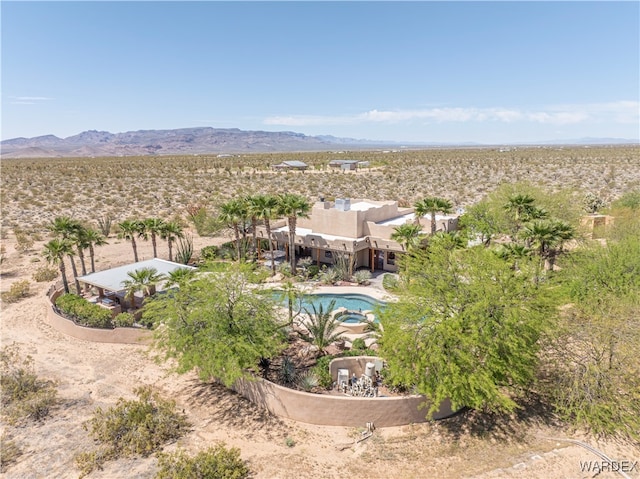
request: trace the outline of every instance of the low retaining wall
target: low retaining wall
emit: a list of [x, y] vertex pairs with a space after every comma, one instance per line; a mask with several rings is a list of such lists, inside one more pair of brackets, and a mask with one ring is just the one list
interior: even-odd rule
[[51, 326], [62, 333], [78, 339], [95, 342], [104, 343], [137, 344], [149, 344], [152, 339], [152, 332], [148, 330], [135, 328], [123, 328], [107, 329], [91, 328], [78, 325], [72, 321], [56, 313], [53, 307], [56, 299], [61, 295], [62, 291], [55, 291], [48, 294], [48, 320]]
[[[243, 380], [237, 382], [233, 389], [252, 402], [276, 415], [307, 423], [319, 425], [362, 427], [368, 422], [372, 422], [379, 427], [397, 426], [428, 421], [427, 417], [428, 405], [421, 407], [426, 401], [425, 396], [416, 396], [365, 398], [307, 393], [283, 387], [262, 379], [253, 381]], [[448, 399], [442, 403], [438, 412], [433, 415], [432, 419], [441, 419], [455, 414]]]

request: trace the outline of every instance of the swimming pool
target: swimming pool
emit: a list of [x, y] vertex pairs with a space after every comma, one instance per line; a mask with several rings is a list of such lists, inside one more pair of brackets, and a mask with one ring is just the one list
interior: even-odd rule
[[[333, 294], [324, 293], [320, 294], [306, 294], [302, 296], [294, 307], [311, 308], [312, 303], [316, 305], [316, 309], [320, 304], [326, 312], [331, 301], [335, 300], [335, 309], [343, 307], [350, 311], [365, 311], [378, 309], [384, 309], [386, 303], [365, 295], [359, 294]], [[277, 292], [273, 294], [276, 300], [286, 304], [286, 299], [282, 299], [282, 294]]]

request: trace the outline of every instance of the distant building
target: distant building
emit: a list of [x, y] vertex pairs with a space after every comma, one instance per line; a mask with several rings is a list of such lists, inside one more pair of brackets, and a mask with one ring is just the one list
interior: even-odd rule
[[[295, 239], [297, 257], [309, 256], [319, 265], [323, 263], [332, 264], [337, 255], [348, 255], [354, 268], [366, 266], [371, 270], [398, 271], [396, 255], [406, 251], [403, 245], [391, 239], [396, 227], [406, 223], [414, 224], [416, 220], [413, 208], [400, 208], [397, 201], [376, 201], [361, 199], [338, 198], [334, 201], [317, 201], [312, 208], [309, 218], [298, 218]], [[288, 228], [286, 219], [271, 222], [271, 238], [282, 251], [288, 249]], [[458, 221], [457, 215], [436, 215], [437, 231], [455, 231]], [[430, 214], [420, 220], [424, 234], [430, 234]], [[266, 229], [260, 226], [257, 230], [258, 236], [266, 239]]]
[[356, 160], [335, 159], [329, 162], [329, 166], [330, 168], [356, 171], [360, 162]]
[[288, 161], [284, 161], [276, 165], [272, 165], [272, 169], [279, 170], [283, 169], [286, 170], [300, 170], [304, 171], [308, 168], [307, 164], [301, 161], [295, 160]]

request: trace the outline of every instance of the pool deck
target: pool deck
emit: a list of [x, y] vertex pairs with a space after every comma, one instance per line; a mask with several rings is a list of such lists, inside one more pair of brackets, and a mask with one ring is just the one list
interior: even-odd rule
[[368, 296], [378, 300], [387, 302], [396, 300], [397, 298], [382, 290], [373, 286], [317, 286], [312, 289], [304, 291], [309, 294], [355, 294]]

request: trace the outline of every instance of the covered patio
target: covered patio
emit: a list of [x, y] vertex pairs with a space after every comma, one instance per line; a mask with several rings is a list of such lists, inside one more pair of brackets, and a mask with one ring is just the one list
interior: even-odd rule
[[[165, 276], [180, 268], [192, 270], [196, 268], [182, 264], [176, 263], [161, 259], [154, 258], [93, 273], [77, 278], [79, 282], [89, 286], [88, 290], [93, 292], [85, 295], [89, 301], [111, 310], [114, 316], [126, 309], [135, 309], [141, 307], [144, 299], [140, 293], [134, 294], [133, 304], [128, 304], [126, 300], [126, 293], [125, 282], [131, 279], [130, 273], [147, 268], [153, 268], [160, 275]], [[157, 289], [162, 290], [162, 286]]]

